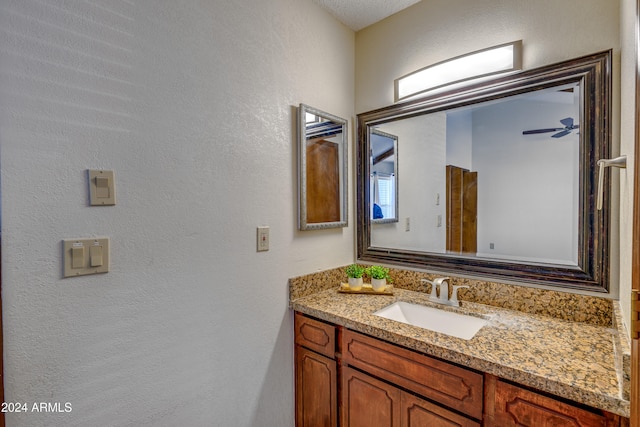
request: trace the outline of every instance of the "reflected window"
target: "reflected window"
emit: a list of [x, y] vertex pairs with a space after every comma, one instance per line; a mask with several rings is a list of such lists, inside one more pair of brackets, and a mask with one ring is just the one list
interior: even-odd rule
[[395, 175], [393, 174], [375, 172], [371, 176], [370, 188], [372, 189], [371, 196], [372, 197], [371, 204], [372, 207], [371, 218], [376, 219], [395, 218], [396, 195], [395, 188]]
[[396, 135], [381, 131], [380, 129], [372, 129], [370, 135], [370, 149], [369, 170], [371, 170], [369, 184], [370, 194], [369, 199], [370, 213], [370, 217], [373, 222], [379, 224], [386, 224], [398, 221], [398, 138]]

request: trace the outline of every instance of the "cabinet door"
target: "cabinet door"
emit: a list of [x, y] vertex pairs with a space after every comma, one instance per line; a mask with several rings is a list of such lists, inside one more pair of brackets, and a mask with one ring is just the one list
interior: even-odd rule
[[296, 427], [337, 427], [337, 373], [335, 360], [330, 359], [297, 345], [296, 350]]
[[422, 396], [439, 403], [444, 406], [463, 413], [475, 419], [481, 419], [483, 412], [483, 378], [482, 374], [461, 367], [367, 336], [346, 329], [342, 335], [342, 348], [343, 363], [362, 369], [377, 377]]
[[449, 411], [432, 403], [413, 395], [403, 392], [401, 402], [401, 427], [480, 427], [479, 423]]
[[619, 417], [608, 414], [598, 414], [513, 385], [499, 380], [495, 383], [495, 425], [502, 427], [600, 427], [618, 426], [619, 422]]
[[342, 427], [400, 427], [400, 404], [401, 394], [400, 390], [392, 386], [353, 369], [346, 367], [342, 369]]

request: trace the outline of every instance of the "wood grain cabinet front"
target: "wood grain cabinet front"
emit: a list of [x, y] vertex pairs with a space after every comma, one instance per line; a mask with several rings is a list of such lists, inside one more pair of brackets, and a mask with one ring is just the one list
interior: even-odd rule
[[342, 369], [342, 412], [341, 427], [400, 427], [400, 400], [401, 394], [400, 390], [393, 386], [350, 368], [346, 367]]
[[334, 358], [336, 349], [336, 328], [332, 325], [296, 313], [294, 318], [295, 340], [295, 393], [296, 427], [338, 427], [338, 372], [337, 363]]
[[295, 337], [295, 343], [331, 358], [335, 356], [336, 338], [336, 330], [335, 326], [307, 317], [297, 312], [294, 319]]
[[337, 370], [336, 361], [306, 349], [300, 346], [296, 346], [296, 366], [295, 370], [296, 384], [296, 427], [337, 427]]
[[481, 425], [477, 422], [460, 415], [447, 410], [430, 402], [408, 393], [403, 393], [401, 401], [401, 427], [480, 427]]
[[479, 423], [441, 407], [380, 380], [374, 378], [362, 372], [347, 367], [343, 369], [342, 382], [342, 415], [341, 426], [350, 427], [480, 427]]
[[375, 338], [296, 313], [295, 318], [296, 427], [337, 427], [339, 421], [341, 427], [594, 427], [629, 427], [629, 419], [522, 387], [489, 374], [475, 371]]
[[477, 419], [481, 419], [483, 410], [483, 375], [479, 373], [367, 336], [346, 329], [342, 335], [342, 343], [343, 363], [362, 369], [369, 373], [436, 402]]
[[487, 402], [485, 418], [485, 425], [489, 426], [512, 427], [615, 427], [627, 425], [626, 419], [604, 411], [592, 410], [565, 402], [509, 383], [492, 376], [487, 376]]

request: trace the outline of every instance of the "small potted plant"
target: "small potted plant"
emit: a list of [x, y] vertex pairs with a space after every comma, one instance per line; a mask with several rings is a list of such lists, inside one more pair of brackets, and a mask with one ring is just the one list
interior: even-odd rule
[[373, 290], [380, 292], [386, 289], [387, 282], [391, 283], [391, 279], [389, 275], [389, 268], [384, 267], [375, 265], [366, 269], [366, 274], [371, 277], [372, 285]]
[[345, 271], [348, 277], [349, 288], [352, 290], [357, 291], [361, 289], [363, 284], [363, 276], [365, 272], [365, 268], [356, 264], [353, 264], [346, 267]]

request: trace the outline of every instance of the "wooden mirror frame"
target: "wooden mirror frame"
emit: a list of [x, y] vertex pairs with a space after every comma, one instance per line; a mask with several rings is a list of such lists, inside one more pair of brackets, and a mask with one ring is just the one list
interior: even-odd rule
[[[610, 50], [559, 63], [514, 73], [504, 77], [462, 88], [439, 93], [428, 97], [393, 105], [357, 115], [357, 216], [357, 257], [360, 261], [392, 264], [462, 275], [483, 279], [491, 279], [513, 282], [526, 282], [607, 293], [609, 289], [609, 190], [604, 193], [604, 210], [596, 211], [596, 163], [600, 158], [610, 158], [611, 51]], [[371, 222], [369, 216], [369, 130], [374, 126], [393, 121], [497, 99], [564, 84], [580, 83], [582, 108], [580, 120], [580, 186], [578, 266], [514, 262], [454, 254], [426, 252], [371, 246]], [[609, 172], [605, 176], [605, 189], [609, 188]], [[405, 172], [402, 179], [409, 179]]]

